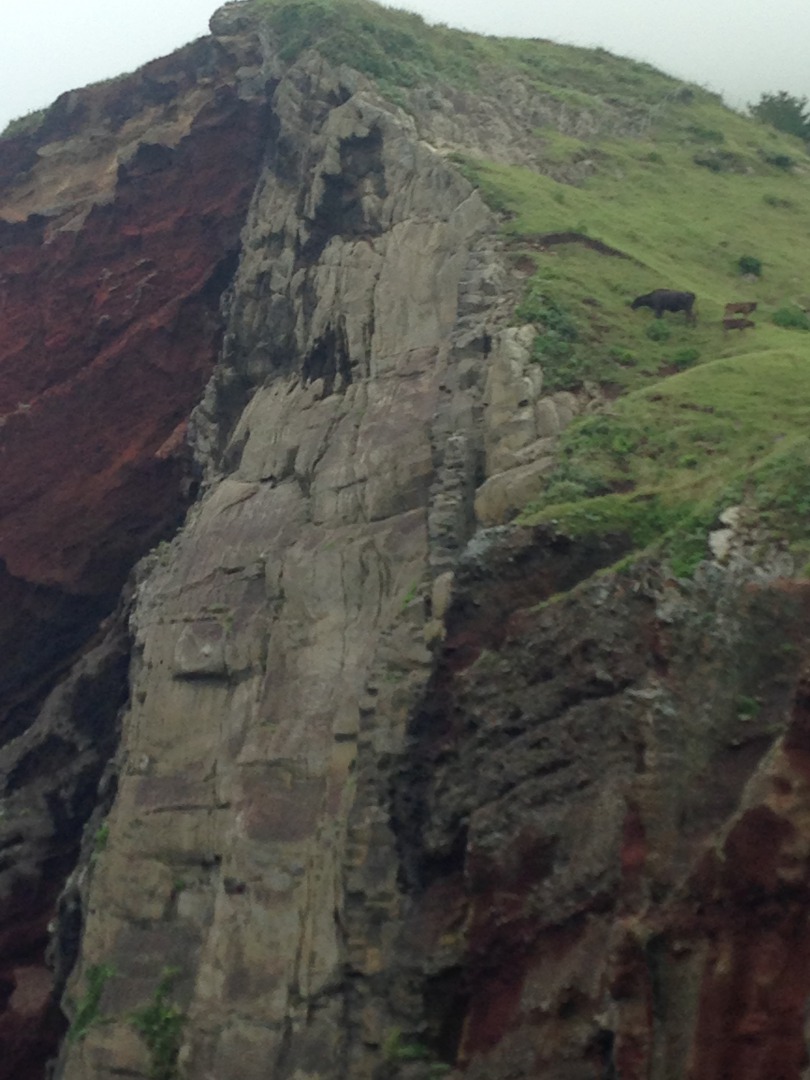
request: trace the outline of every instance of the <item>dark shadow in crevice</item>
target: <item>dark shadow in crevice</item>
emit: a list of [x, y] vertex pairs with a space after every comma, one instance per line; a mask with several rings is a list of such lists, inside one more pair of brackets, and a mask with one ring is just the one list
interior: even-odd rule
[[330, 326], [305, 359], [302, 368], [302, 375], [306, 383], [323, 380], [323, 396], [328, 396], [335, 392], [336, 384], [339, 380], [339, 389], [344, 390], [352, 381], [352, 371], [346, 338], [342, 330]]

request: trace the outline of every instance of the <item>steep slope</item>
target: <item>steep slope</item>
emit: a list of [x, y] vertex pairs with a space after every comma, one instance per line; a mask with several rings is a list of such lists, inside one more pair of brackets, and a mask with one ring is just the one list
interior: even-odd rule
[[[808, 595], [796, 571], [804, 560], [805, 346], [799, 328], [728, 339], [718, 322], [725, 300], [757, 297], [765, 313], [803, 301], [804, 253], [789, 241], [810, 213], [802, 150], [727, 112], [713, 96], [608, 54], [427, 29], [418, 18], [365, 3], [230, 3], [212, 18], [212, 36], [124, 81], [69, 95], [0, 147], [7, 227], [19, 236], [11, 297], [36, 286], [55, 311], [46, 334], [18, 301], [0, 378], [7, 378], [14, 460], [55, 463], [47, 484], [29, 481], [31, 514], [12, 485], [3, 521], [16, 603], [5, 632], [28, 667], [7, 666], [20, 707], [3, 740], [5, 864], [0, 1076], [39, 1077], [67, 1021], [56, 1077], [367, 1078], [801, 1077], [806, 1066], [808, 832], [806, 751]], [[661, 283], [699, 292], [698, 326], [627, 310], [628, 299]], [[80, 451], [71, 466], [48, 418], [64, 394]], [[184, 525], [143, 559], [107, 622], [131, 563], [182, 518]], [[741, 280], [735, 262], [744, 253], [764, 259], [762, 282]], [[40, 644], [60, 619], [70, 627], [61, 643]]]

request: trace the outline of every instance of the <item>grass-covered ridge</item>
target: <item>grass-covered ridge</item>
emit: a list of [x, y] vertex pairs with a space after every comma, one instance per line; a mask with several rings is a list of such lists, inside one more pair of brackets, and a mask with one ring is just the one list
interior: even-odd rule
[[345, 63], [380, 81], [382, 88], [428, 86], [436, 80], [475, 89], [497, 72], [516, 74], [528, 79], [539, 91], [565, 92], [593, 103], [594, 97], [649, 108], [649, 104], [677, 91], [682, 84], [645, 63], [619, 58], [601, 49], [589, 50], [536, 39], [501, 38], [465, 32], [441, 25], [429, 26], [418, 14], [379, 5], [368, 0], [245, 0], [245, 8], [258, 14], [274, 36], [281, 58], [292, 63], [307, 49], [315, 48], [333, 63]]
[[[690, 107], [644, 139], [604, 140], [587, 148], [599, 166], [580, 186], [563, 185], [535, 171], [473, 160], [463, 167], [492, 203], [505, 211], [516, 257], [534, 265], [518, 315], [537, 326], [536, 355], [548, 377], [548, 387], [575, 389], [589, 380], [618, 395], [600, 414], [577, 420], [565, 435], [557, 468], [524, 515], [524, 521], [559, 520], [574, 532], [625, 531], [638, 546], [662, 542], [678, 572], [687, 572], [706, 552], [706, 534], [723, 507], [741, 502], [773, 534], [806, 552], [810, 533], [810, 339], [804, 309], [810, 307], [810, 253], [798, 240], [810, 229], [810, 164], [800, 144], [723, 109], [719, 104], [693, 107], [719, 146], [729, 146], [746, 167], [716, 172], [695, 159], [701, 155], [688, 129]], [[679, 314], [656, 321], [648, 310], [630, 311], [626, 305], [634, 296], [660, 286], [696, 292], [699, 321], [692, 327]], [[724, 332], [721, 322], [725, 302], [756, 299], [755, 330]], [[547, 246], [537, 237], [575, 230], [629, 256], [613, 258], [578, 243]], [[748, 255], [762, 263], [761, 277], [740, 274]], [[772, 162], [789, 157], [790, 168]]]
[[[523, 520], [557, 519], [576, 533], [622, 529], [638, 547], [662, 544], [677, 572], [687, 572], [706, 552], [706, 535], [723, 507], [742, 502], [757, 520], [800, 549], [810, 538], [810, 338], [805, 310], [810, 308], [810, 160], [802, 143], [726, 108], [718, 96], [602, 50], [581, 49], [540, 40], [498, 39], [427, 25], [419, 16], [358, 0], [247, 0], [274, 34], [281, 57], [292, 62], [308, 47], [374, 77], [385, 95], [408, 108], [408, 89], [445, 84], [486, 95], [507, 94], [516, 83], [562, 106], [555, 119], [533, 131], [532, 167], [520, 167], [457, 152], [454, 160], [495, 209], [502, 211], [513, 260], [526, 274], [525, 295], [515, 315], [538, 328], [535, 351], [549, 390], [601, 385], [612, 399], [602, 412], [578, 419], [564, 436], [558, 465]], [[670, 314], [658, 322], [648, 310], [630, 311], [629, 300], [658, 286], [693, 291], [698, 295], [696, 326]], [[720, 322], [725, 302], [756, 299], [755, 330], [725, 333]], [[576, 234], [583, 240], [546, 244], [549, 234]], [[565, 126], [565, 109], [592, 122]], [[740, 272], [752, 267], [762, 270], [758, 277]]]

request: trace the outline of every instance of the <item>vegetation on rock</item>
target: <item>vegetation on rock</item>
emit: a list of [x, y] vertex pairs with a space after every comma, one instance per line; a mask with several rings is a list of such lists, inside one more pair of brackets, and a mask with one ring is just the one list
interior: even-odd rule
[[[647, 64], [620, 58], [602, 49], [590, 50], [536, 39], [498, 38], [459, 31], [443, 25], [428, 26], [420, 15], [399, 9], [383, 7], [368, 0], [249, 0], [246, 8], [260, 14], [274, 37], [281, 58], [292, 63], [307, 49], [315, 48], [332, 63], [346, 64], [377, 80], [383, 89], [431, 86], [437, 80], [475, 90], [499, 73], [527, 77], [536, 90], [558, 96], [566, 93], [592, 102], [594, 93], [612, 102], [645, 108], [644, 102], [659, 99], [662, 93], [681, 91], [681, 83]], [[713, 96], [695, 88], [694, 92], [706, 98]]]
[[37, 129], [45, 118], [48, 109], [42, 108], [27, 113], [10, 121], [0, 134], [0, 138], [3, 138], [32, 133]]
[[131, 1014], [131, 1022], [145, 1042], [150, 1054], [150, 1080], [174, 1080], [178, 1075], [178, 1057], [182, 1033], [185, 1022], [185, 1015], [178, 1005], [170, 999], [171, 986], [177, 974], [176, 969], [167, 969], [162, 975], [151, 1001]]
[[90, 967], [87, 972], [85, 994], [76, 1009], [75, 1015], [67, 1037], [69, 1042], [75, 1042], [81, 1039], [94, 1024], [99, 1022], [100, 1018], [99, 1012], [101, 999], [105, 986], [114, 973], [114, 968], [107, 964], [98, 964]]

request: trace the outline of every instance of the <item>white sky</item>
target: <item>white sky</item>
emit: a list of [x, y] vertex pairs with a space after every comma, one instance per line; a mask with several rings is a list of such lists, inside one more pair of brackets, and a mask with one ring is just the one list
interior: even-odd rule
[[[729, 103], [738, 107], [757, 100], [763, 91], [786, 90], [793, 95], [810, 97], [810, 0], [676, 0], [668, 5], [659, 0], [418, 0], [395, 0], [394, 5], [419, 11], [426, 19], [489, 34], [548, 38], [588, 46], [601, 46], [613, 52], [646, 60], [668, 72], [722, 92]], [[0, 131], [9, 119], [50, 103], [60, 92], [130, 70], [207, 32], [207, 21], [218, 0], [2, 0], [2, 35], [0, 39]]]

